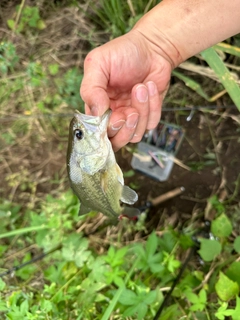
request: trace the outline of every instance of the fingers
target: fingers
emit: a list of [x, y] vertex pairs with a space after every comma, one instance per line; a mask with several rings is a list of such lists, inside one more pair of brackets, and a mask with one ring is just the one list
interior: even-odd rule
[[[104, 67], [100, 64], [105, 62], [103, 58], [102, 60], [101, 53], [95, 49], [88, 54], [84, 62], [84, 76], [81, 85], [80, 90], [80, 94], [85, 104], [86, 113], [91, 114], [96, 116], [101, 115], [109, 108], [109, 98], [107, 92], [107, 87], [109, 79], [109, 75], [106, 73], [107, 67], [103, 68]], [[105, 72], [102, 72], [104, 68]], [[98, 62], [101, 61], [101, 63]]]
[[131, 100], [132, 102], [132, 106], [136, 109], [139, 116], [139, 118], [135, 128], [134, 133], [129, 141], [134, 142], [139, 142], [141, 139], [147, 127], [150, 109], [149, 111], [149, 95], [147, 86], [143, 85], [145, 84], [140, 84], [133, 87]]
[[112, 143], [112, 144], [114, 151], [118, 150], [129, 142], [134, 134], [139, 119], [139, 115], [136, 109], [131, 107], [125, 108], [127, 107], [121, 107], [123, 108], [119, 108], [114, 112], [112, 114], [110, 120], [108, 131], [108, 135]]
[[133, 87], [131, 98], [131, 107], [124, 107], [116, 109], [113, 113], [111, 117], [108, 132], [110, 138], [114, 149], [116, 151], [125, 145], [129, 142], [139, 142], [147, 129], [153, 129], [158, 123], [160, 119], [161, 109], [161, 102], [162, 100], [159, 94], [156, 86], [154, 82], [150, 81], [145, 84], [139, 84]]
[[159, 93], [156, 85], [153, 81], [150, 81], [146, 83], [147, 89], [148, 87], [149, 99], [149, 114], [147, 126], [147, 129], [150, 130], [155, 128], [160, 120], [161, 114], [161, 110], [163, 98], [162, 97]]

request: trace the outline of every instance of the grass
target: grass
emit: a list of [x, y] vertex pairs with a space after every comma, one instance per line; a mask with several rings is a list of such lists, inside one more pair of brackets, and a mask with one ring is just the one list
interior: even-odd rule
[[[236, 133], [239, 129], [238, 114], [235, 109], [223, 109], [227, 106], [238, 103], [239, 37], [235, 37], [192, 59], [186, 64], [174, 71], [172, 84], [165, 102], [165, 108], [175, 110], [162, 113], [165, 120], [181, 124], [186, 131], [186, 138], [179, 156], [192, 170], [187, 173], [176, 165], [175, 178], [164, 184], [148, 181], [153, 196], [166, 192], [173, 186], [189, 182], [187, 193], [175, 202], [146, 211], [138, 224], [123, 220], [116, 226], [101, 229], [104, 218], [100, 215], [92, 214], [78, 218], [79, 202], [69, 189], [65, 167], [65, 161], [69, 123], [73, 110], [84, 108], [79, 96], [79, 85], [81, 81], [83, 60], [89, 50], [109, 39], [126, 32], [143, 13], [155, 5], [155, 1], [128, 1], [124, 3], [104, 1], [79, 4], [75, 1], [67, 1], [53, 5], [43, 0], [40, 6], [30, 6], [23, 0], [20, 6], [1, 6], [3, 21], [1, 26], [0, 63], [1, 81], [0, 92], [0, 174], [3, 182], [0, 186], [0, 311], [1, 319], [156, 319], [161, 310], [161, 319], [238, 319], [240, 310], [239, 289], [239, 274], [240, 270], [239, 189], [238, 164], [239, 140]], [[129, 184], [137, 185], [142, 204], [147, 199], [146, 178], [134, 172], [126, 164], [132, 152], [130, 145], [118, 154], [118, 159], [125, 172], [125, 178]], [[189, 111], [177, 109], [186, 106], [202, 106], [201, 113], [196, 110], [192, 120], [186, 121]], [[213, 101], [218, 108], [210, 109]], [[232, 72], [230, 78], [226, 67]]]

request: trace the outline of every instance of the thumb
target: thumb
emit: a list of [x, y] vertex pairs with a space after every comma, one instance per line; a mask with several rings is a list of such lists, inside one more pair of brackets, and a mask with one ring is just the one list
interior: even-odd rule
[[105, 60], [98, 52], [98, 48], [88, 54], [85, 59], [84, 64], [84, 74], [81, 85], [80, 90], [80, 94], [82, 98], [85, 103], [86, 112], [89, 112], [90, 114], [99, 116], [103, 114], [109, 107], [110, 103], [109, 102], [109, 98], [107, 92], [107, 87], [109, 80], [109, 74], [107, 66], [103, 64]]

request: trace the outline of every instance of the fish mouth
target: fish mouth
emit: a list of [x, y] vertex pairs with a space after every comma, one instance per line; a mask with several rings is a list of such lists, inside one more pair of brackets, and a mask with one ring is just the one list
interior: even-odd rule
[[101, 117], [91, 116], [93, 115], [88, 115], [80, 113], [75, 113], [74, 116], [74, 121], [76, 124], [76, 125], [80, 123], [84, 126], [86, 130], [96, 133], [97, 132], [99, 132], [99, 126], [101, 122]]

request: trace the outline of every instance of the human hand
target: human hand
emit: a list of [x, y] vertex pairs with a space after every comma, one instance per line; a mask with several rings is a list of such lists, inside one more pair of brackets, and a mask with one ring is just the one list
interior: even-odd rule
[[111, 41], [95, 49], [88, 54], [85, 60], [84, 67], [84, 75], [80, 90], [81, 96], [85, 103], [85, 113], [95, 115], [102, 115], [109, 107], [113, 111], [109, 122], [108, 135], [112, 143], [114, 151], [116, 151], [129, 142], [139, 142], [146, 130], [153, 129], [158, 123], [160, 119], [162, 102], [165, 94], [168, 88], [172, 67], [170, 62], [160, 53], [157, 46], [136, 30], [132, 30], [127, 34]]

